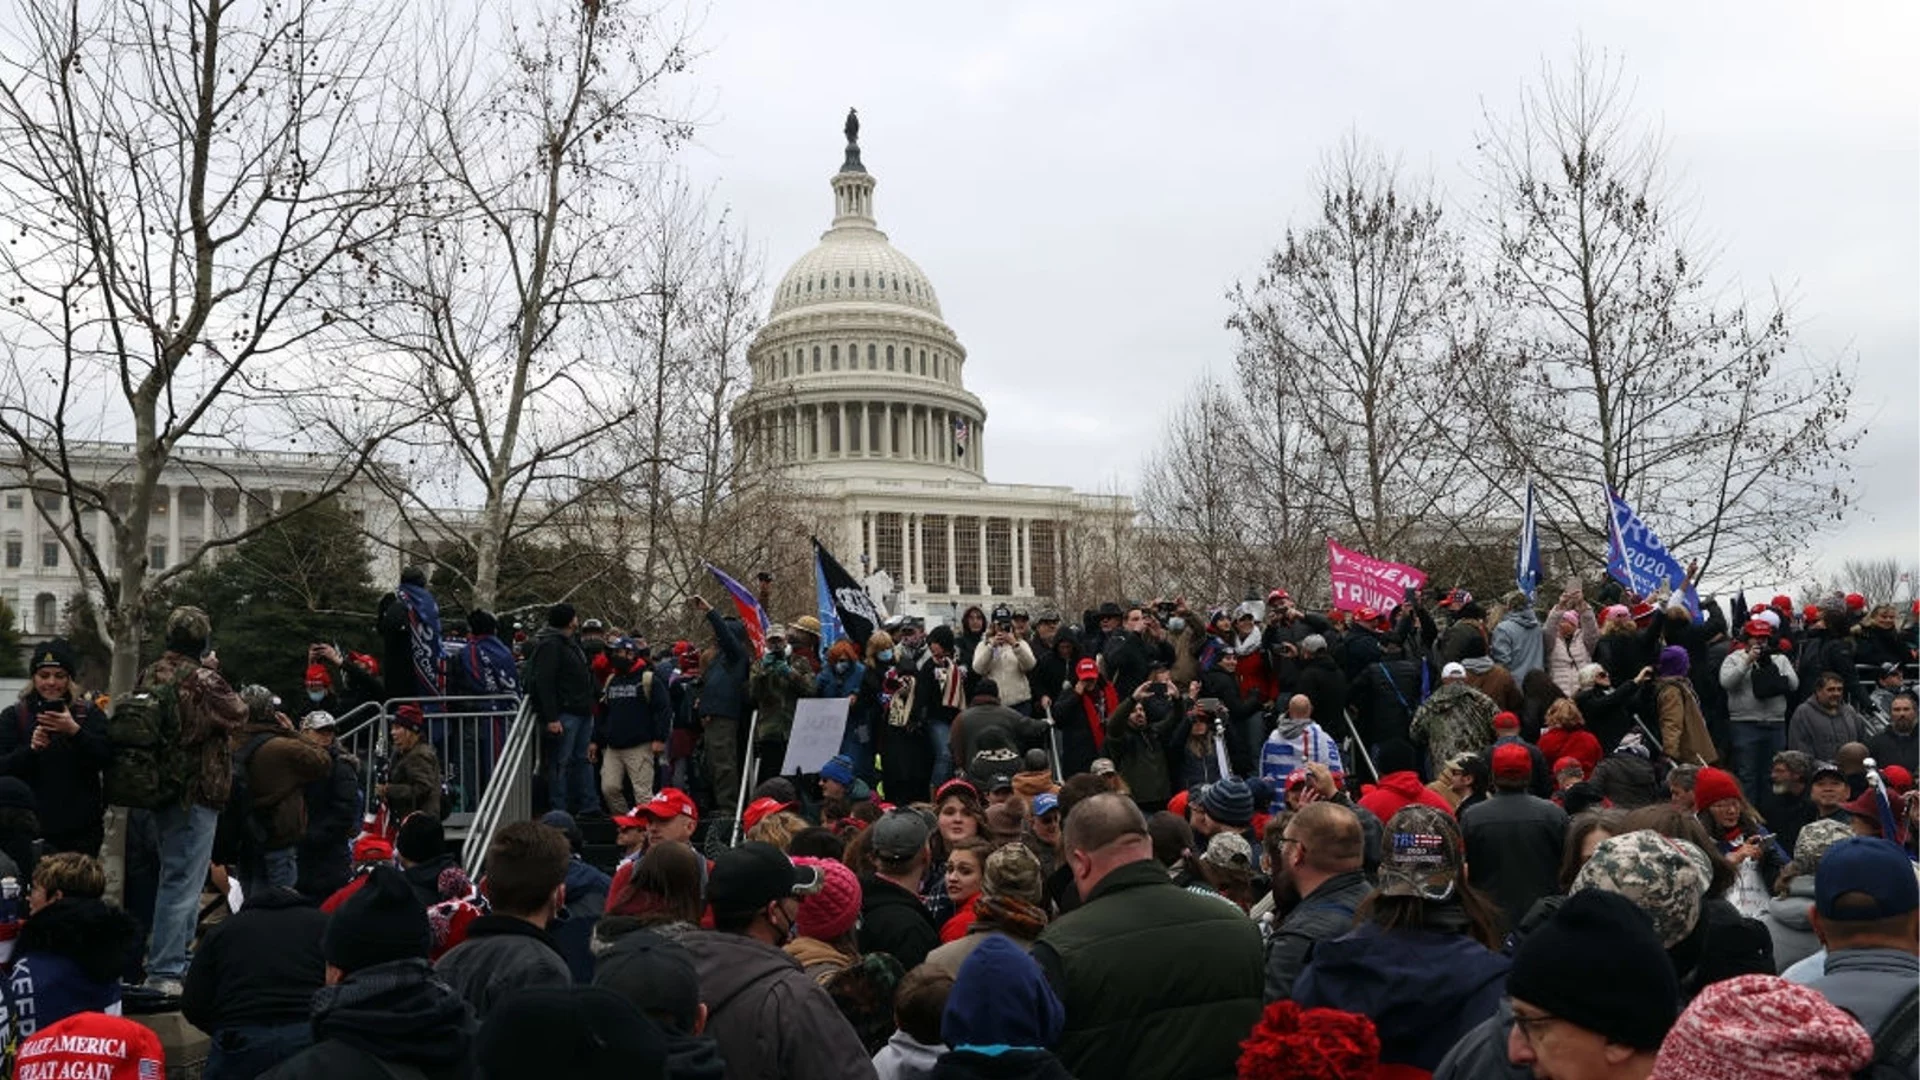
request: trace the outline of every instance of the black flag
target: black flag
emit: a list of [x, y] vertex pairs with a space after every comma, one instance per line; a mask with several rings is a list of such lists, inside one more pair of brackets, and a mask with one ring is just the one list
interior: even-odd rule
[[881, 619], [869, 593], [827, 551], [816, 538], [811, 538], [816, 554], [817, 584], [823, 600], [830, 600], [841, 629], [845, 636], [864, 652], [868, 639], [879, 626]]

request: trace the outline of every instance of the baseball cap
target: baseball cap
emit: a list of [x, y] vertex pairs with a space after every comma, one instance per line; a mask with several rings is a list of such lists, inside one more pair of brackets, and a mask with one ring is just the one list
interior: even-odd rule
[[781, 898], [809, 895], [821, 889], [822, 879], [818, 868], [797, 866], [778, 848], [764, 842], [750, 841], [737, 847], [725, 850], [715, 859], [708, 879], [707, 896], [716, 912], [748, 912]]
[[934, 804], [937, 805], [951, 795], [969, 798], [976, 802], [980, 802], [980, 793], [978, 789], [972, 782], [960, 777], [954, 777], [941, 784], [935, 794]]
[[1009, 791], [1013, 789], [1013, 781], [1011, 775], [1000, 773], [990, 777], [988, 788], [989, 792], [996, 793], [1003, 791]]
[[1809, 777], [1810, 782], [1826, 777], [1843, 781], [1845, 780], [1844, 773], [1836, 763], [1825, 761], [1816, 761], [1813, 765]]
[[671, 787], [660, 789], [648, 803], [635, 808], [634, 813], [659, 821], [665, 821], [683, 815], [698, 821], [698, 810], [692, 799], [683, 791]]
[[391, 719], [391, 725], [403, 727], [416, 732], [423, 731], [425, 724], [424, 713], [418, 705], [406, 704], [398, 707]]
[[1466, 671], [1463, 665], [1457, 662], [1449, 662], [1443, 667], [1441, 675], [1442, 679], [1453, 678], [1466, 678]]
[[771, 813], [793, 809], [793, 804], [781, 801], [768, 795], [754, 800], [748, 804], [743, 813], [743, 821], [746, 828], [750, 830]]
[[870, 846], [877, 857], [896, 861], [910, 858], [926, 845], [932, 830], [926, 817], [916, 810], [908, 809], [888, 810], [869, 827]]
[[1404, 806], [1387, 821], [1378, 876], [1380, 895], [1414, 897], [1435, 902], [1447, 900], [1454, 895], [1463, 866], [1462, 839], [1453, 818], [1444, 811], [1428, 806]]
[[1815, 908], [1822, 919], [1836, 921], [1869, 921], [1904, 915], [1920, 907], [1920, 883], [1904, 850], [1893, 842], [1875, 837], [1851, 837], [1831, 845], [1821, 857], [1815, 875]]
[[1525, 746], [1515, 742], [1508, 742], [1495, 747], [1491, 756], [1491, 772], [1498, 777], [1525, 777], [1532, 773], [1532, 759]]
[[1092, 658], [1082, 658], [1076, 662], [1075, 675], [1077, 679], [1098, 679], [1099, 675], [1098, 662]]
[[611, 820], [618, 829], [627, 829], [644, 828], [648, 821], [637, 812], [612, 816]]
[[336, 726], [337, 720], [331, 713], [324, 710], [315, 710], [306, 714], [302, 720], [302, 729], [307, 730], [331, 730]]
[[1096, 776], [1107, 776], [1116, 774], [1116, 768], [1111, 759], [1102, 757], [1094, 759], [1090, 766], [1090, 772]]
[[622, 934], [612, 947], [596, 958], [593, 985], [619, 993], [643, 1013], [675, 1034], [691, 1035], [697, 1021], [700, 996], [697, 973], [690, 953], [682, 945], [648, 929]]
[[1032, 812], [1035, 817], [1058, 811], [1059, 807], [1059, 800], [1057, 794], [1050, 792], [1042, 792], [1034, 797], [1032, 804]]
[[66, 1017], [25, 1038], [17, 1050], [18, 1076], [74, 1076], [103, 1077], [112, 1080], [156, 1080], [166, 1074], [164, 1052], [160, 1038], [154, 1031], [136, 1021], [99, 1012], [81, 1012]]

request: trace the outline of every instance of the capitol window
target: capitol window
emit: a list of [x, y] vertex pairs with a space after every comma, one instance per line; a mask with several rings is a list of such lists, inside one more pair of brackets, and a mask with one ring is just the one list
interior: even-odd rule
[[867, 366], [869, 370], [875, 370], [877, 367], [877, 356], [876, 347], [872, 344], [867, 345]]
[[886, 367], [889, 372], [895, 369], [895, 346], [889, 345], [886, 351]]
[[839, 370], [839, 349], [837, 345], [832, 345], [830, 348], [830, 361], [829, 366], [831, 370]]
[[919, 358], [920, 374], [925, 377], [928, 372], [928, 355], [926, 349], [921, 349]]
[[819, 372], [821, 369], [821, 355], [819, 347], [815, 346], [812, 351], [812, 367], [814, 372]]

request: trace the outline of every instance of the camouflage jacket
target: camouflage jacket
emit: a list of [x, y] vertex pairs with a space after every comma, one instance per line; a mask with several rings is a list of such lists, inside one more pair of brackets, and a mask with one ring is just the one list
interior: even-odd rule
[[247, 710], [240, 698], [219, 673], [182, 654], [168, 651], [142, 673], [136, 686], [149, 689], [172, 684], [176, 690], [180, 740], [190, 764], [186, 782], [186, 800], [218, 810], [224, 808], [232, 786], [231, 737], [246, 722]]
[[1448, 761], [1462, 753], [1480, 754], [1494, 742], [1492, 720], [1497, 710], [1494, 700], [1465, 684], [1443, 684], [1416, 710], [1410, 725], [1410, 736], [1427, 746], [1434, 776], [1438, 776]]

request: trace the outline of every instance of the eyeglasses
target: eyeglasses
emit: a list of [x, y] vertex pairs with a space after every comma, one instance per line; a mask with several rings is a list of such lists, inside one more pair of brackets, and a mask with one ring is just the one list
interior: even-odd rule
[[[1531, 1015], [1527, 1015], [1512, 1010], [1512, 1020], [1515, 1030], [1519, 1031], [1523, 1040], [1531, 1047], [1535, 1045], [1535, 1027], [1556, 1021], [1560, 1018], [1552, 1014], [1543, 1013]], [[1507, 1003], [1511, 1011], [1511, 1000]]]

